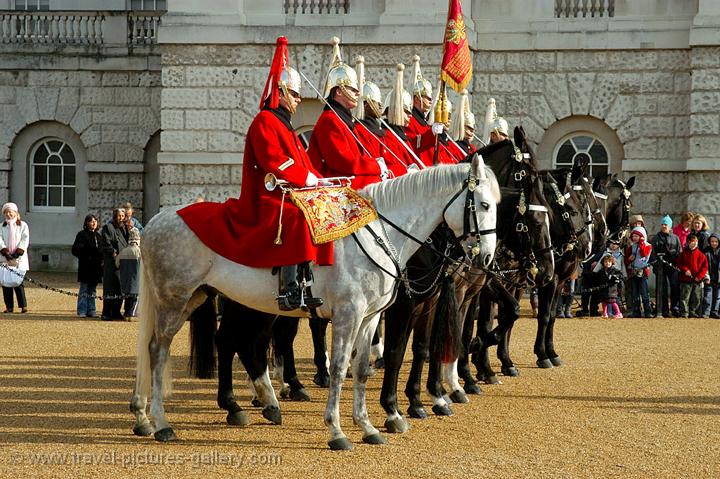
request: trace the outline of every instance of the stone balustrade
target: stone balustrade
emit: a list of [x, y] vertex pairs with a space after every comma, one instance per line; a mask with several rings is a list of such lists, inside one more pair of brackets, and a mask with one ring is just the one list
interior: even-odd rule
[[284, 14], [346, 14], [349, 12], [350, 0], [284, 0]]
[[555, 18], [582, 18], [605, 17], [614, 17], [615, 11], [615, 0], [555, 0]]
[[157, 43], [157, 34], [162, 12], [98, 12], [92, 11], [42, 12], [5, 11], [0, 13], [0, 43], [6, 44], [91, 45], [121, 44], [138, 45], [151, 45]]

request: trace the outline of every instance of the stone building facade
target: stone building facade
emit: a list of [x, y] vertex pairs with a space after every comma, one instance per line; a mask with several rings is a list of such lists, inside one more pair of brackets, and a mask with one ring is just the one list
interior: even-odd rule
[[[102, 42], [90, 33], [80, 45], [38, 41], [12, 42], [3, 15], [0, 19], [0, 196], [18, 201], [34, 229], [35, 248], [69, 243], [87, 210], [107, 215], [111, 207], [127, 199], [142, 206], [145, 219], [164, 206], [190, 202], [199, 196], [216, 202], [239, 194], [245, 133], [258, 107], [277, 35], [289, 37], [291, 64], [307, 77], [302, 89], [303, 103], [292, 121], [300, 133], [310, 131], [322, 108], [309, 82], [320, 89], [330, 58], [330, 37], [340, 36], [345, 60], [352, 63], [356, 55], [364, 55], [366, 76], [386, 91], [392, 86], [397, 63], [411, 64], [413, 55], [419, 54], [426, 78], [438, 77], [447, 0], [314, 0], [214, 1], [173, 0], [164, 15], [131, 11], [139, 0], [104, 0], [110, 11], [83, 13], [103, 16]], [[531, 137], [543, 167], [561, 166], [580, 154], [591, 156], [594, 174], [610, 172], [625, 178], [635, 175], [634, 210], [645, 215], [650, 229], [656, 230], [660, 215], [694, 210], [706, 214], [712, 226], [720, 224], [720, 14], [720, 2], [709, 0], [662, 1], [658, 0], [462, 0], [466, 29], [473, 53], [474, 79], [469, 88], [474, 112], [482, 120], [488, 98], [496, 98], [499, 113], [513, 125], [522, 125]], [[73, 212], [32, 211], [28, 172], [37, 165], [27, 162], [46, 128], [45, 137], [70, 138], [78, 152], [77, 198]], [[58, 217], [74, 226], [59, 234]]]

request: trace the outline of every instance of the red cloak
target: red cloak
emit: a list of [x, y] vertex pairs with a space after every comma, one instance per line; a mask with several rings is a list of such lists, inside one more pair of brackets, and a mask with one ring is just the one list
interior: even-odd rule
[[227, 259], [247, 266], [263, 268], [292, 265], [307, 261], [314, 261], [320, 265], [330, 265], [333, 261], [333, 242], [316, 246], [312, 242], [304, 215], [289, 199], [286, 194], [282, 219], [282, 245], [273, 244], [277, 234], [282, 193], [279, 188], [271, 192], [266, 190], [263, 180], [266, 174], [271, 173], [297, 187], [304, 187], [309, 172], [321, 177], [313, 167], [297, 135], [289, 124], [280, 119], [273, 111], [263, 110], [255, 117], [248, 130], [244, 153], [241, 198], [232, 198], [223, 203], [206, 202], [190, 205], [177, 212], [206, 246]]

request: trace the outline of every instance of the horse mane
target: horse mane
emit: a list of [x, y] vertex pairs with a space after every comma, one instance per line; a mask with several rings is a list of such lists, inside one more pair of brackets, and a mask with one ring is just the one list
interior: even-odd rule
[[[459, 185], [468, 177], [471, 165], [467, 164], [457, 165], [440, 165], [429, 168], [416, 173], [410, 173], [394, 179], [368, 185], [360, 191], [372, 199], [375, 207], [380, 210], [402, 207], [415, 203], [427, 195], [428, 191], [448, 193], [459, 190]], [[498, 203], [501, 197], [500, 189], [495, 175], [487, 165], [484, 170], [488, 178], [493, 195]]]

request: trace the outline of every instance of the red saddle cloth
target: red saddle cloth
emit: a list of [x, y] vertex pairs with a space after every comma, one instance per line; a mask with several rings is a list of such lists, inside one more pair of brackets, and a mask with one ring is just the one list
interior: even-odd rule
[[240, 199], [232, 198], [223, 203], [205, 202], [193, 204], [178, 210], [179, 215], [204, 244], [216, 253], [234, 262], [252, 267], [265, 268], [298, 264], [307, 261], [313, 261], [319, 265], [331, 265], [333, 261], [333, 242], [320, 245], [313, 245], [307, 224], [301, 211], [286, 198], [283, 215], [282, 245], [276, 245], [275, 241], [278, 229], [279, 201], [271, 206], [260, 202], [256, 206], [254, 212], [243, 211]]

